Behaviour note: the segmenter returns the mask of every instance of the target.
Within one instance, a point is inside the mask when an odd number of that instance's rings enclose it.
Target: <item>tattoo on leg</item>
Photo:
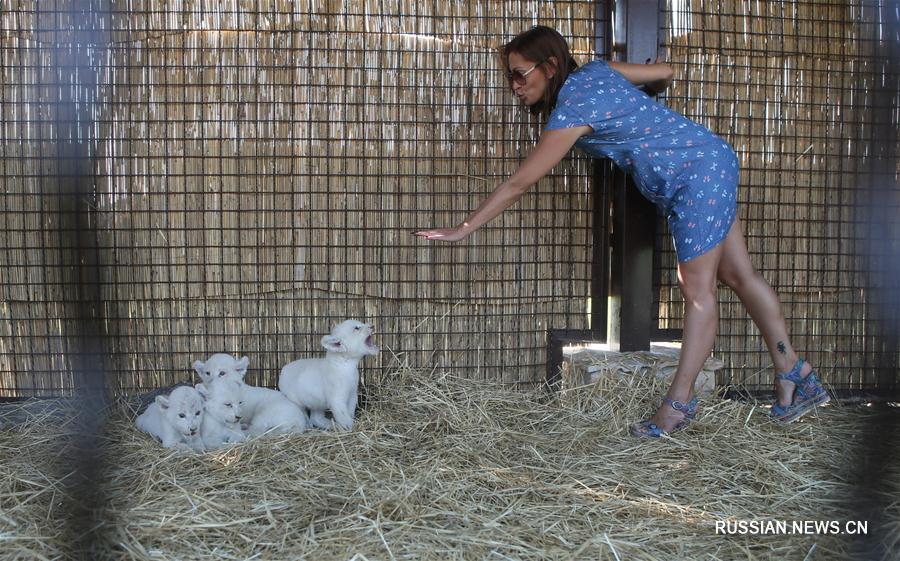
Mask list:
[[[782,354],[786,354],[786,346],[784,342],[780,340],[777,344],[777,348],[780,353]]]

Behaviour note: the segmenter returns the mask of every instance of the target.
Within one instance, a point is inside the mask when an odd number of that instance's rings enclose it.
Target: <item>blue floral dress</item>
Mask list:
[[[730,145],[703,126],[657,103],[603,61],[593,61],[578,69],[569,76],[561,89],[546,129],[550,130],[587,125],[594,131],[578,139],[576,146],[592,156],[609,158],[633,177],[640,192],[656,205],[667,218],[679,262],[686,262],[709,251],[725,239],[736,216],[736,193],[739,173],[737,157]]]

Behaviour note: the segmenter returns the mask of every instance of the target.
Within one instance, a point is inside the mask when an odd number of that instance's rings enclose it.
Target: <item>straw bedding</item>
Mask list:
[[[69,498],[66,487],[69,475],[65,460],[74,412],[69,402],[61,400],[29,401],[0,407],[0,559],[7,561],[26,561],[66,558],[72,552],[68,549],[70,528],[64,514]]]
[[[432,373],[401,371],[378,385],[352,432],[262,438],[201,456],[164,450],[129,424],[134,414],[123,401],[115,406],[108,426],[106,468],[101,481],[105,507],[97,516],[98,559],[689,559],[804,559],[846,559],[847,539],[835,536],[758,535],[716,536],[716,520],[852,520],[854,515],[835,498],[852,493],[846,464],[864,415],[856,408],[827,408],[815,419],[787,429],[770,424],[753,405],[707,399],[693,430],[662,442],[639,443],[627,435],[628,423],[644,416],[664,389],[659,382],[604,378],[595,385],[566,391],[556,399]],[[897,527],[896,507],[888,520]]]

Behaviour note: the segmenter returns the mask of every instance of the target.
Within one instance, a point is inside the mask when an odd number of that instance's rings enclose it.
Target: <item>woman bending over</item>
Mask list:
[[[635,186],[667,216],[678,260],[678,280],[685,302],[682,346],[678,368],[662,404],[652,417],[632,426],[634,436],[655,438],[686,428],[698,411],[693,385],[706,359],[712,352],[718,321],[717,281],[723,282],[735,292],[762,333],[775,367],[776,402],[770,411],[774,419],[789,423],[830,399],[810,364],[799,359],[789,340],[778,296],[751,263],[736,212],[738,161],[730,145],[703,126],[652,100],[639,86],[658,92],[670,83],[674,71],[666,64],[641,65],[594,60],[578,68],[562,35],[547,27],[539,26],[520,34],[504,46],[501,54],[509,85],[521,104],[548,120],[536,146],[511,176],[500,184],[464,221],[455,227],[420,231],[415,234],[434,241],[460,241],[519,200],[526,191],[549,172],[574,145],[594,157],[611,159],[634,179]]]

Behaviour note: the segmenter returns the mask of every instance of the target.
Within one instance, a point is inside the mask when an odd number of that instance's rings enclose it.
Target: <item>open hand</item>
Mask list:
[[[466,237],[467,234],[462,227],[455,227],[453,228],[448,228],[425,230],[413,232],[414,235],[431,240],[450,242],[458,241]]]

